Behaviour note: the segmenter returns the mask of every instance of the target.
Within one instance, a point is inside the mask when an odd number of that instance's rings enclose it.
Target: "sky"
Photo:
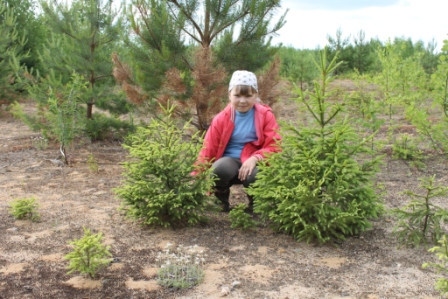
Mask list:
[[[283,43],[283,45],[301,49],[310,49],[323,48],[327,43],[327,36],[335,37],[338,29],[342,31],[342,38],[357,37],[360,31],[364,31],[366,40],[377,38],[385,43],[388,39],[392,40],[397,37],[411,38],[414,43],[421,40],[426,44],[434,40],[437,44],[436,51],[440,51],[443,44],[443,40],[448,39],[448,0],[281,0],[282,9],[277,15],[289,8],[286,18],[286,24],[280,29],[278,36],[273,39],[273,44]]]

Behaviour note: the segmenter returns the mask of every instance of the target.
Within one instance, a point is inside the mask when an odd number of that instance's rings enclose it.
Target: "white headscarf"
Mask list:
[[[231,78],[228,91],[230,92],[235,86],[240,85],[245,85],[250,86],[257,92],[258,92],[258,88],[256,75],[254,73],[247,71],[243,70],[239,70],[234,72]]]

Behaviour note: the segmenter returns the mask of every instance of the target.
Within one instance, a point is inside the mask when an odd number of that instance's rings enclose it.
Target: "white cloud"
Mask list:
[[[273,43],[281,42],[285,45],[290,45],[297,48],[308,48],[313,49],[320,46],[321,48],[327,44],[327,35],[333,36],[340,27],[344,37],[354,36],[362,29],[365,33],[367,39],[378,37],[381,41],[385,41],[389,38],[402,37],[411,38],[413,42],[421,40],[426,43],[434,39],[440,51],[444,39],[448,39],[448,23],[446,15],[448,10],[448,0],[400,0],[389,6],[378,6],[353,9],[329,9],[320,0],[321,8],[305,9],[300,6],[297,0],[282,0],[282,8],[291,8],[286,18],[287,23],[279,32],[280,36],[275,38]]]

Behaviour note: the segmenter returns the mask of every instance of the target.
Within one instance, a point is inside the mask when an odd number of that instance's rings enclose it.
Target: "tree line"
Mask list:
[[[329,59],[333,59],[336,55],[342,63],[336,71],[336,75],[349,76],[354,73],[374,75],[381,72],[383,68],[379,54],[390,46],[394,49],[403,60],[410,59],[416,59],[425,71],[427,75],[431,75],[436,71],[439,61],[440,56],[447,51],[442,50],[442,45],[438,45],[434,40],[426,44],[420,40],[413,42],[411,38],[407,37],[396,37],[390,40],[382,41],[377,38],[366,39],[364,30],[361,30],[354,36],[345,36],[339,27],[334,36],[328,35],[325,48]],[[278,52],[282,62],[281,75],[291,81],[303,86],[308,84],[318,77],[315,66],[313,62],[318,56],[320,49],[299,49],[289,46],[282,46]]]

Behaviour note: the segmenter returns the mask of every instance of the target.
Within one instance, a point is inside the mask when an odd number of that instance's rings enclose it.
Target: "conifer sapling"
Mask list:
[[[201,138],[198,133],[187,139],[185,132],[189,130],[188,122],[180,129],[173,116],[176,106],[169,106],[165,108],[161,106],[164,114],[160,119],[153,118],[147,127],[140,127],[135,133],[130,135],[123,146],[129,150],[129,159],[124,164],[125,171],[123,185],[115,189],[116,192],[122,200],[122,207],[129,217],[140,220],[145,224],[165,227],[182,224],[196,224],[205,220],[204,212],[211,199],[207,194],[211,192],[213,181],[210,177],[210,168],[203,165],[195,165],[196,159],[202,146]],[[201,170],[194,177],[190,174],[195,170]]]
[[[68,267],[69,271],[68,274],[76,271],[82,274],[87,274],[92,278],[94,278],[97,272],[111,262],[111,253],[109,252],[110,246],[106,246],[101,243],[103,237],[102,233],[92,234],[90,230],[84,227],[83,226],[84,234],[80,239],[71,241],[68,243],[74,246],[73,251],[63,257],[70,261]]]
[[[331,237],[343,239],[347,235],[356,234],[370,227],[369,219],[378,216],[383,210],[383,206],[374,188],[372,178],[382,157],[373,157],[367,144],[373,135],[367,138],[361,138],[350,125],[348,119],[340,116],[344,111],[344,103],[339,99],[328,100],[335,93],[327,89],[333,73],[340,63],[336,63],[336,57],[328,64],[325,52],[320,52],[320,63],[316,63],[322,76],[320,82],[314,82],[314,92],[304,92],[299,88],[294,89],[298,96],[295,100],[305,107],[313,122],[306,124],[281,122],[282,152],[271,155],[259,166],[260,170],[257,176],[257,180],[248,190],[248,194],[254,196],[254,212],[272,221],[275,229],[290,233],[299,240],[309,241],[314,239],[321,243],[328,241]]]

